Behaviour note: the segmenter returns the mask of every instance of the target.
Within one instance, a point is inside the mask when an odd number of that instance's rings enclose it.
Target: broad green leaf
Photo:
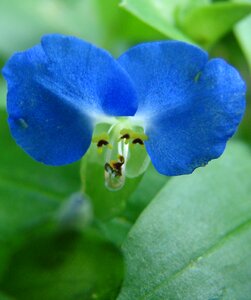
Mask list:
[[[182,18],[179,18],[179,25],[183,32],[196,42],[204,47],[208,47],[214,43],[225,34],[232,29],[235,24],[246,16],[251,13],[251,4],[245,3],[221,2],[206,5],[191,9],[186,12],[182,12]]]
[[[29,241],[14,254],[8,268],[0,284],[1,290],[16,299],[25,300],[51,300],[74,299],[78,300],[87,299],[111,300],[116,298],[123,276],[123,262],[121,253],[112,245],[98,236],[95,232],[81,233],[71,232],[59,232],[47,234],[42,237],[36,238],[36,230],[33,236],[30,237]]]
[[[22,237],[22,232],[47,217],[55,213],[63,201],[72,193],[79,189],[80,185],[79,172],[79,164],[75,164],[65,167],[50,167],[34,161],[17,146],[10,135],[6,119],[6,114],[0,111],[0,206],[0,277],[4,268],[11,249]]]
[[[224,2],[220,3],[211,3],[208,1],[194,1],[184,0],[174,1],[164,0],[166,1],[154,0],[147,1],[141,0],[125,0],[120,4],[129,11],[170,38],[191,42],[205,47],[209,47],[225,34],[232,29],[235,24],[251,12],[251,5],[245,2],[239,3]]]
[[[249,299],[251,294],[251,197],[251,150],[243,144],[229,144],[226,152],[223,157],[210,163],[207,167],[197,170],[191,175],[173,178],[169,181],[141,215],[130,232],[123,246],[124,253],[126,260],[126,278],[118,300],[145,299],[153,300],[162,299]]]
[[[147,0],[149,1],[141,0],[123,0],[120,5],[143,21],[145,22],[154,28],[158,30],[170,38],[180,40],[187,41],[191,41],[191,39],[179,29],[177,28],[176,23],[176,13],[182,6],[188,2],[187,0],[171,1],[173,0]]]

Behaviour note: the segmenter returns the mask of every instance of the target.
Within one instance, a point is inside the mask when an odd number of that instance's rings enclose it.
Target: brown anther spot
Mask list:
[[[99,140],[97,144],[97,147],[100,147],[105,146],[109,144],[109,142],[105,140]]]
[[[132,141],[133,144],[137,144],[144,145],[144,142],[139,138],[137,138]]]
[[[130,135],[127,133],[123,135],[122,135],[120,139],[130,139]]]

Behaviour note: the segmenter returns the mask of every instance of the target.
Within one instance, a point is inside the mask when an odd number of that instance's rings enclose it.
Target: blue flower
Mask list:
[[[77,38],[53,34],[43,37],[40,44],[26,51],[14,54],[9,60],[3,70],[3,74],[8,84],[7,107],[11,132],[15,140],[27,153],[40,162],[51,165],[64,165],[78,160],[85,154],[92,141],[101,148],[109,144],[109,134],[102,134],[100,139],[91,137],[96,124],[110,119],[113,125],[119,123],[120,142],[144,145],[157,171],[166,175],[190,174],[195,168],[205,165],[212,159],[219,157],[223,152],[227,141],[235,132],[245,110],[245,84],[236,70],[221,59],[208,59],[207,53],[199,48],[183,42],[173,41],[154,42],[142,44],[130,49],[117,60],[105,51]],[[121,166],[125,164],[124,157],[120,157],[116,163],[108,163],[105,167],[107,172],[119,174]]]

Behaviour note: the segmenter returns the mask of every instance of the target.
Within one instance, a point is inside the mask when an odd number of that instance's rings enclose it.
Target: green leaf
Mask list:
[[[26,244],[15,253],[0,285],[1,290],[12,296],[16,299],[45,300],[80,299],[98,299],[100,300],[115,299],[121,283],[123,275],[123,262],[121,253],[112,245],[98,236],[95,232],[90,232],[82,234],[71,231],[69,232],[59,232],[47,234],[39,238],[34,234]]]
[[[11,249],[23,239],[23,232],[41,220],[52,215],[57,211],[63,200],[67,198],[72,193],[79,189],[80,185],[79,172],[79,164],[75,164],[65,167],[52,167],[46,166],[33,160],[18,147],[10,135],[6,119],[6,114],[0,111],[0,147],[1,151],[0,156],[0,277],[4,268]]]
[[[177,10],[188,1],[184,0],[175,1],[169,0],[162,1],[158,0],[147,0],[149,1],[141,0],[123,0],[120,5],[143,21],[167,36],[173,39],[181,40],[185,41],[192,42],[190,38],[179,29],[177,28],[176,24],[175,15]]]
[[[186,0],[172,1],[168,0],[162,1],[149,0],[151,1],[137,0],[124,0],[120,5],[151,26],[163,33],[170,38],[173,39],[181,40],[207,47],[212,45],[225,34],[232,29],[235,24],[246,16],[251,12],[251,5],[245,2],[239,3],[224,2],[220,3],[214,3],[210,4],[209,1],[190,1]]]
[[[251,70],[251,41],[250,36],[251,20],[251,16],[249,16],[243,20],[236,25],[234,31],[237,38],[245,56],[248,62],[250,70]],[[251,1],[249,0],[246,2],[251,4]],[[234,1],[238,3],[240,1]]]
[[[129,234],[123,247],[123,251],[126,259],[126,276],[119,300],[140,299],[183,299],[249,299],[251,294],[251,203],[250,199],[251,191],[250,177],[251,173],[251,154],[249,148],[241,144],[229,144],[228,148],[223,157],[210,163],[207,167],[197,170],[191,175],[174,178],[169,181],[141,215]]]
[[[202,6],[182,12],[182,19],[179,15],[179,25],[181,29],[186,34],[197,43],[205,47],[209,47],[213,44],[225,34],[232,29],[235,24],[246,16],[251,13],[251,4],[245,3],[219,2]]]

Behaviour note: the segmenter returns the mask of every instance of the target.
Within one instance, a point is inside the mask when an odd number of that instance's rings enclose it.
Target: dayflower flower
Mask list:
[[[130,49],[116,61],[109,53],[75,37],[52,34],[43,37],[40,44],[26,51],[14,54],[9,60],[3,70],[3,74],[8,84],[7,107],[11,132],[17,143],[36,160],[49,165],[64,165],[79,160],[86,152],[92,141],[100,151],[115,152],[114,158],[110,153],[104,163],[105,173],[108,179],[121,177],[126,171],[126,165],[130,155],[130,147],[145,147],[157,172],[167,175],[190,174],[195,168],[203,166],[223,153],[227,141],[235,132],[245,110],[245,84],[236,70],[221,59],[208,59],[207,53],[199,48],[183,42],[175,41],[152,42],[139,45]],[[101,123],[108,123],[108,131],[93,135],[95,126]]]

